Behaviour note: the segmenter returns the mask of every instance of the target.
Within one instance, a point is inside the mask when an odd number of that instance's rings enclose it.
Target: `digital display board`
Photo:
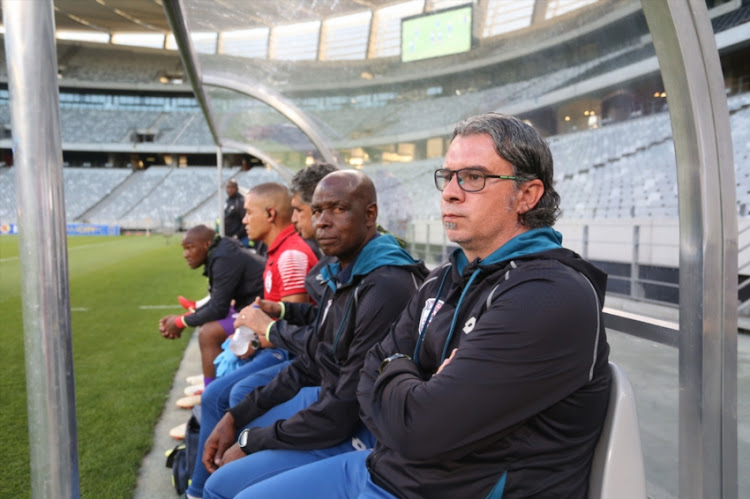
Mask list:
[[[468,5],[428,14],[403,18],[401,26],[401,48],[402,62],[407,62],[465,52],[471,50],[472,34],[472,5]]]

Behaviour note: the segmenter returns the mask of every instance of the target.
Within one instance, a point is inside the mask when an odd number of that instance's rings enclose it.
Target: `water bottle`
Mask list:
[[[260,346],[260,344],[256,334],[249,328],[245,326],[240,326],[235,330],[234,334],[229,343],[229,348],[231,352],[238,356],[244,355],[247,351],[249,346],[253,345],[253,348],[257,350]]]

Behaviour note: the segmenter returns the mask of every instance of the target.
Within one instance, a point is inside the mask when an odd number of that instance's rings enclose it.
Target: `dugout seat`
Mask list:
[[[601,435],[595,449],[589,480],[589,499],[643,499],[647,498],[644,467],[637,414],[633,390],[625,373],[615,364],[610,362],[609,366],[612,377],[609,403]]]

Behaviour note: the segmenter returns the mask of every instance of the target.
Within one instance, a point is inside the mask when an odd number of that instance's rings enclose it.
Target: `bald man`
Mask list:
[[[245,215],[243,219],[249,239],[261,241],[268,247],[267,259],[263,277],[265,299],[274,301],[297,302],[308,302],[309,298],[304,286],[306,275],[317,262],[317,256],[297,233],[292,222],[292,196],[286,187],[277,183],[263,183],[255,186],[248,193],[245,200]]]
[[[375,441],[359,419],[356,389],[364,357],[369,348],[382,339],[404,306],[416,292],[427,271],[422,263],[414,260],[391,235],[378,235],[376,227],[378,209],[374,184],[366,175],[353,169],[330,173],[317,184],[311,204],[313,226],[320,249],[334,260],[320,270],[327,287],[319,307],[306,304],[285,304],[282,317],[292,324],[313,324],[303,352],[268,384],[253,390],[239,403],[230,408],[209,437],[204,448],[203,463],[213,474],[203,490],[203,497],[232,497],[247,486],[283,471],[341,453],[372,447]],[[239,315],[245,315],[245,324],[273,339],[275,334],[271,318],[259,309],[246,308]]]

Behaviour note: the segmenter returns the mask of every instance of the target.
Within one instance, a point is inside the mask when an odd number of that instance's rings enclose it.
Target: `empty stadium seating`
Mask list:
[[[654,55],[639,41],[583,62],[556,61],[554,65],[560,68],[531,78],[511,70],[497,82],[482,88],[467,87],[464,91],[443,89],[434,95],[426,95],[426,87],[383,98],[377,96],[387,95],[378,89],[371,96],[365,88],[318,98],[292,98],[293,103],[317,118],[316,122],[338,147],[352,147],[352,142],[365,137],[378,137],[386,143],[395,137],[438,129],[446,129],[465,117],[485,111],[500,110],[505,106],[522,101],[533,100],[549,92],[575,83],[584,75],[590,76],[612,69],[613,61],[637,60]],[[63,103],[61,110],[63,144],[132,143],[134,130],[150,130],[154,132],[153,142],[162,145],[213,145],[213,139],[199,108],[188,111],[141,106],[136,109],[110,102],[97,107],[89,103]],[[289,122],[275,110],[257,102],[249,108],[242,108],[241,116],[230,104],[226,118],[220,125],[231,137],[242,138],[248,123],[271,127],[276,124]],[[106,59],[100,49],[87,48],[68,57],[72,61],[91,56],[92,66],[73,71],[77,66],[71,63],[66,78],[86,80],[107,72]],[[102,76],[102,83],[120,77],[125,82],[131,81],[127,75],[137,78],[131,66],[138,58],[126,53],[114,63],[109,60],[109,69],[114,76]],[[0,98],[0,124],[9,123],[6,100]],[[217,60],[239,64],[249,64],[247,60],[225,56]],[[140,59],[165,64],[170,60],[151,56]],[[274,65],[268,61],[253,61],[253,65]],[[267,150],[279,150],[274,145],[263,143]],[[146,65],[145,74],[153,74],[154,68]],[[335,101],[340,101],[340,105],[331,105]]]
[[[182,223],[184,229],[198,224],[205,224],[213,227],[218,215],[219,205],[217,198],[218,194],[214,179],[214,188],[212,193],[195,203],[192,209],[182,216]],[[237,181],[239,186],[242,191],[249,189],[258,184],[268,182],[275,182],[284,183],[283,179],[279,173],[271,169],[259,168],[254,168],[247,171],[240,171],[233,175],[225,171],[224,177],[228,180],[231,176]]]
[[[676,165],[668,113],[659,113],[608,125],[601,128],[550,137],[549,142],[555,162],[555,185],[561,196],[562,218],[574,220],[593,219],[622,219],[656,217],[674,218],[678,216]],[[146,170],[87,168],[64,168],[67,220],[97,223],[117,223],[124,227],[140,227],[173,224],[179,216],[186,225],[213,221],[217,210],[215,169],[210,167],[171,168],[153,167]],[[432,172],[442,164],[442,157],[402,164],[365,165],[364,170],[376,183],[380,200],[382,223],[403,236],[409,221],[439,219],[439,201],[432,179]],[[738,212],[741,217],[750,216],[750,94],[740,94],[729,98],[736,175]],[[15,223],[15,168],[2,168],[0,172],[0,223]],[[229,169],[224,171],[225,178],[236,175],[241,187],[248,188],[259,182],[283,180],[279,174],[270,170],[256,168],[246,172]],[[204,120],[188,120],[180,132],[167,137],[174,142],[194,139],[188,130],[205,126]],[[180,125],[178,121],[170,121],[173,115],[155,114],[158,123]],[[403,116],[409,115],[409,106],[403,106]],[[183,118],[193,115],[185,112]]]

